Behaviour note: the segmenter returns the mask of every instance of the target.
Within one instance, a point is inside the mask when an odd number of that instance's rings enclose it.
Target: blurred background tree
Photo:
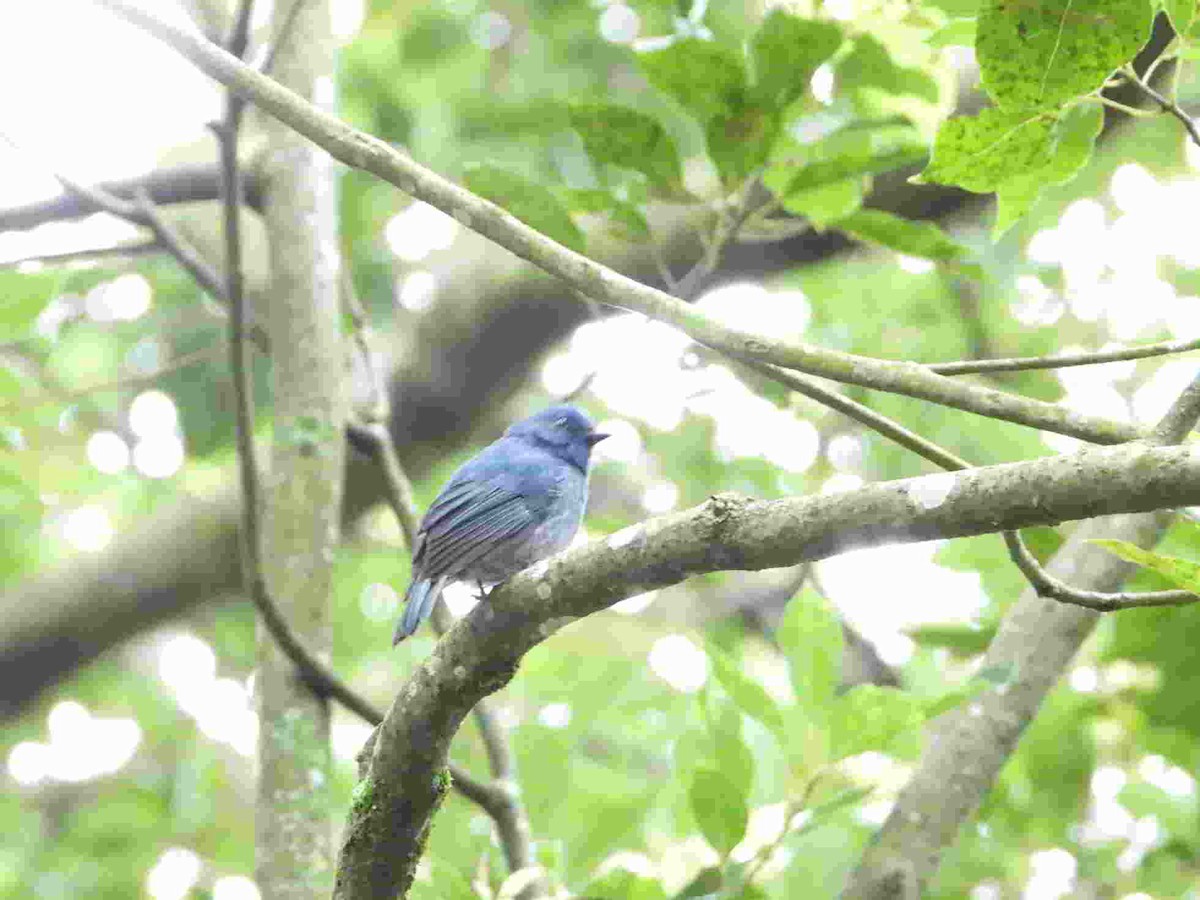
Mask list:
[[[340,115],[559,240],[736,326],[866,356],[926,362],[1092,351],[1198,337],[1200,149],[1168,114],[1137,121],[1112,105],[1157,107],[1131,78],[1104,80],[1126,62],[1183,110],[1194,100],[1194,2],[1116,2],[1098,82],[1073,62],[1050,68],[1035,101],[1020,97],[1021,77],[987,62],[1003,57],[1004,5],[963,0],[760,3],[338,3],[330,4]],[[89,4],[70,4],[70,24],[52,7],[2,12],[0,68],[22,90],[7,101],[0,196],[0,428],[2,771],[0,897],[270,897],[255,884],[255,610],[242,593],[234,405],[219,284],[203,290],[148,231],[103,211],[71,185],[96,184],[134,204],[142,191],[215,272],[223,271],[219,168],[205,124],[220,118],[224,93],[164,48]],[[859,550],[795,569],[716,574],[632,598],[559,632],[527,655],[515,680],[490,703],[488,733],[508,743],[544,890],[594,898],[836,896],[918,763],[925,720],[1007,689],[1022,673],[980,661],[1024,583],[997,536]],[[338,170],[338,243],[388,388],[388,427],[423,508],[454,467],[516,417],[570,394],[614,437],[599,446],[586,531],[593,538],[730,490],[764,498],[842,491],[935,468],[836,412],[639,315],[595,308],[451,218],[360,171]],[[1197,731],[1190,607],[1125,612],[1101,620],[1013,753],[978,816],[951,842],[924,897],[1185,896],[1197,879]],[[384,708],[435,641],[428,632],[392,649],[387,641],[408,574],[406,551],[369,446],[349,442],[342,530],[332,570],[333,668],[362,695]],[[995,387],[1120,421],[1153,424],[1195,375],[1192,359],[1166,356],[1080,367],[985,374]],[[452,794],[437,814],[412,897],[516,896],[506,847],[481,806]],[[1076,450],[1077,440],[851,386],[843,391],[978,466]],[[239,142],[246,187],[243,270],[258,326],[274,286],[269,261],[272,133],[251,109]],[[332,705],[330,816],[341,827],[369,725]],[[943,123],[954,113],[1026,133],[1045,127],[1045,146],[1009,148],[998,162]],[[233,9],[197,1],[158,11],[224,42]],[[290,6],[253,5],[251,60],[262,61]],[[494,746],[465,728],[452,755],[465,772],[495,772]],[[274,433],[270,363],[260,352],[253,369],[260,438]],[[349,354],[356,416],[377,400],[362,354]],[[1187,557],[1196,533],[1184,518],[1168,529],[1161,550]],[[1069,44],[1076,27],[1059,2],[1027,3],[1060,24]],[[1039,559],[1051,557],[1062,539],[1049,529],[1026,535]],[[975,38],[994,109],[982,116]],[[451,613],[469,610],[469,593],[449,592]],[[1104,88],[1107,105],[1072,100]],[[1138,586],[1168,586],[1144,572]]]

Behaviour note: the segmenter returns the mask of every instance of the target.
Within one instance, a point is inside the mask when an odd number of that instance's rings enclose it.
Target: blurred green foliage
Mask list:
[[[583,1],[491,6],[468,0],[408,4],[376,1],[340,60],[341,112],[351,121],[470,186],[570,247],[588,248],[577,214],[604,212],[628,240],[652,240],[647,205],[658,200],[720,208],[760,172],[778,207],[857,240],[862,251],[783,274],[774,286],[802,289],[813,311],[806,340],[857,354],[921,361],[1041,354],[1107,340],[1102,324],[1071,316],[1040,324],[1014,318],[1022,277],[1063,288],[1060,269],[1031,262],[1021,248],[1076,198],[1102,196],[1116,167],[1133,159],[1159,174],[1181,165],[1179,126],[1164,118],[1114,136],[1092,157],[1101,109],[1080,99],[1137,49],[1149,28],[1151,5],[1131,0],[1113,6],[1127,20],[1114,36],[1076,27],[1058,0],[1022,5],[1062,23],[1072,63],[1062,78],[1045,56],[1062,48],[1043,39],[1006,61],[1022,23],[996,3],[955,0],[859,5],[852,19],[774,10],[759,27],[742,4],[634,2],[645,52],[600,35],[600,7]],[[916,626],[903,689],[843,684],[843,630],[833,607],[810,586],[794,594],[776,628],[755,632],[737,616],[711,617],[707,629],[657,608],[640,620],[606,614],[564,629],[530,653],[501,700],[540,859],[572,894],[591,898],[834,897],[871,835],[879,805],[919,751],[923,722],[986,691],[1004,691],[1015,673],[973,671],[1006,606],[1024,586],[996,537],[943,546],[939,564],[978,575],[989,604],[972,623]],[[78,506],[102,507],[118,531],[159,506],[211,485],[231,460],[232,397],[220,346],[224,327],[185,275],[164,259],[0,274],[0,584],[8,588],[72,553],[60,536],[64,513]],[[1154,816],[1163,835],[1133,870],[1118,861],[1125,840],[1084,836],[1097,766],[1128,767],[1151,753],[1192,774],[1200,768],[1200,704],[1192,639],[1195,610],[1137,610],[1108,620],[1080,665],[1099,672],[1100,688],[1061,687],[1047,700],[974,824],[948,852],[929,897],[962,897],[986,881],[1015,896],[1037,851],[1064,847],[1076,857],[1081,880],[1174,898],[1195,884],[1199,836],[1196,791],[1180,795],[1135,774],[1118,797],[1132,816]],[[18,785],[10,774],[0,798],[0,898],[140,897],[148,872],[168,847],[187,847],[203,859],[202,897],[218,875],[253,871],[252,763],[203,731],[156,672],[153,640],[142,639],[86,668],[4,731],[0,753],[47,737],[46,715],[60,699],[76,699],[99,717],[135,719],[143,736],[135,756],[120,771],[85,781]],[[385,640],[408,569],[391,524],[372,522],[343,546],[336,561],[334,666],[381,706],[433,641],[420,635],[392,651]],[[649,470],[678,488],[681,508],[728,489],[767,498],[818,490],[833,466],[825,457],[801,474],[719,451],[712,419],[690,413],[670,432],[637,423]],[[161,481],[89,466],[85,441],[100,429],[127,435],[129,405],[153,372],[153,386],[174,399],[187,449],[187,472]],[[506,874],[486,816],[455,795],[437,815],[414,898],[478,897],[480,881],[497,890]],[[379,235],[406,201],[392,189],[353,171],[342,176],[342,237],[361,296],[379,322],[392,316],[396,266]],[[851,388],[852,395],[979,465],[1049,453],[1037,433],[958,412]],[[865,207],[876,177],[929,159],[923,178],[1001,195],[996,243],[987,224],[968,220],[950,230]],[[254,668],[255,618],[248,604],[213,604],[170,628],[199,635],[215,649],[217,675],[243,684]],[[153,288],[153,311],[133,321],[99,321],[85,311],[87,294],[125,272],[142,275]],[[702,654],[709,678],[692,693],[673,688],[646,665],[657,638],[685,633]],[[950,120],[955,72],[946,48],[976,38],[994,108]],[[871,481],[926,473],[930,466],[868,434],[856,474]],[[848,428],[835,414],[791,399],[776,386],[750,382],[770,402],[813,421],[824,442]],[[364,736],[339,712],[349,738],[340,749],[331,818],[340,822],[355,780],[352,756]],[[999,375],[1003,388],[1054,402],[1064,389],[1052,372]],[[469,727],[455,741],[454,759],[474,772],[486,772],[485,748]],[[593,514],[588,529],[608,533],[641,517],[642,511],[617,504]],[[1195,527],[1173,527],[1161,552],[1196,560]],[[461,457],[443,460],[417,488],[425,502]],[[1048,529],[1026,535],[1043,559],[1060,543]],[[255,371],[259,410],[270,417],[265,363]],[[485,32],[500,9],[511,34],[493,46]],[[1142,676],[1105,686],[1105,673],[1131,662]],[[1187,20],[1194,3],[1162,3],[1175,21]],[[1177,266],[1180,289],[1196,291],[1196,270]],[[893,781],[862,775],[862,761],[881,763]],[[627,467],[609,462],[599,474],[618,481]],[[1162,587],[1162,578],[1145,571],[1138,586]],[[720,591],[733,583],[715,575],[705,585]],[[896,253],[929,263],[900,268]]]

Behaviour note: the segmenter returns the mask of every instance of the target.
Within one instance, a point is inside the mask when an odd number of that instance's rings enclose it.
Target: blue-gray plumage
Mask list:
[[[570,405],[553,406],[509,427],[503,436],[460,467],[442,489],[422,520],[414,543],[412,580],[406,595],[406,606],[394,632],[393,644],[414,633],[427,617],[448,581],[497,583],[568,546],[578,529],[586,505],[588,468],[591,448],[608,435],[596,432],[588,417]]]

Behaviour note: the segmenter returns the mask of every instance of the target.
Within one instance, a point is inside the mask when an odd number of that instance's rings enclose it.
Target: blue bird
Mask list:
[[[429,614],[446,583],[456,581],[495,584],[568,546],[579,527],[586,503],[589,459],[592,446],[609,436],[595,431],[592,422],[573,406],[557,404],[509,427],[503,436],[460,467],[442,489],[423,518],[414,543],[412,580],[406,594],[406,606],[393,635],[393,645],[414,633]]]

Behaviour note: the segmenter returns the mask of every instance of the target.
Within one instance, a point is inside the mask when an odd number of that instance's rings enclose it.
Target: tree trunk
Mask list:
[[[263,565],[267,588],[304,643],[327,660],[332,644],[330,605],[333,557],[338,540],[342,492],[347,349],[339,309],[339,260],[336,220],[336,184],[333,160],[290,130],[267,122],[268,152],[263,164],[264,205],[272,278],[268,306],[254,317],[265,325],[273,351],[274,437],[264,496]],[[331,760],[329,706],[296,677],[295,667],[260,626],[257,677],[260,716],[259,777],[256,829],[256,878],[265,898],[312,898],[328,896],[332,886],[332,838],[330,812]],[[315,102],[331,98],[335,48],[328,1],[312,0],[301,7],[289,32],[280,41],[278,14],[273,41],[279,41],[273,74],[282,83]]]

